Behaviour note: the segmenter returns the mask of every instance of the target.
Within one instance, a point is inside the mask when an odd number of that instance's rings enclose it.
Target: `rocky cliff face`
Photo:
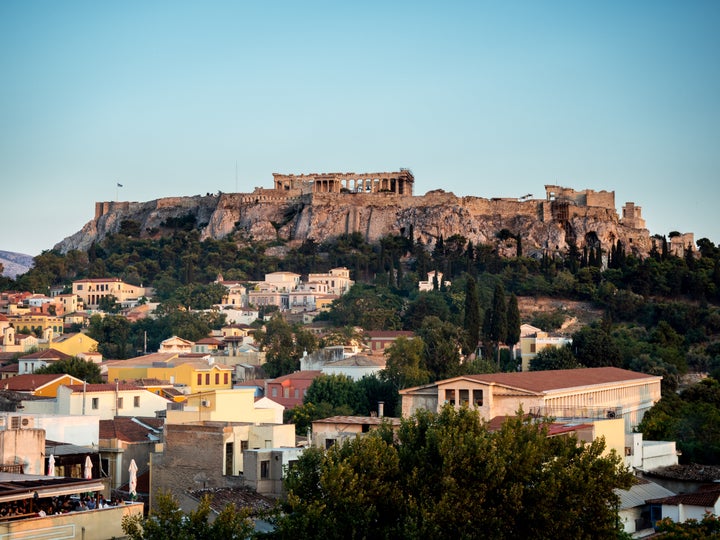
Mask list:
[[[375,241],[388,234],[407,234],[412,228],[415,237],[431,247],[440,236],[446,238],[458,233],[476,244],[494,244],[505,254],[514,255],[514,241],[502,242],[496,236],[503,228],[522,237],[524,255],[534,256],[546,251],[565,251],[573,240],[579,248],[600,243],[606,251],[618,240],[622,241],[628,251],[644,255],[652,248],[648,230],[628,227],[621,223],[615,210],[602,207],[571,205],[562,215],[558,215],[547,200],[532,200],[486,199],[475,197],[460,197],[438,190],[422,196],[405,197],[387,193],[320,193],[300,195],[290,195],[274,190],[257,190],[251,194],[224,194],[216,196],[169,198],[146,202],[98,203],[95,219],[86,224],[83,229],[54,246],[63,252],[73,249],[85,250],[93,243],[117,231],[124,219],[139,223],[143,235],[162,234],[162,225],[169,218],[180,218],[192,212],[201,228],[203,238],[221,238],[237,231],[244,239],[260,241],[283,240],[298,243],[310,239],[320,242],[342,234],[359,232],[369,241]]]

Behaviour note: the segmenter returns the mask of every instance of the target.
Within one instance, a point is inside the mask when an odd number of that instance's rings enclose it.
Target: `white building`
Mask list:
[[[0,429],[7,429],[15,425],[27,428],[43,429],[47,440],[67,443],[79,446],[91,446],[98,443],[99,425],[100,416],[95,416],[43,414],[30,414],[24,408],[22,413],[0,413]]]
[[[427,280],[418,282],[418,287],[420,292],[426,292],[431,291],[435,289],[435,282],[438,288],[443,287],[447,288],[451,286],[451,282],[447,280],[443,281],[443,273],[438,271],[431,271],[427,273]]]
[[[101,419],[108,420],[116,416],[155,417],[158,412],[167,410],[170,401],[160,396],[133,384],[119,383],[118,384],[106,383],[102,384],[96,384],[61,386],[58,390],[58,395],[56,401],[56,413],[68,415],[84,415],[97,416]]]

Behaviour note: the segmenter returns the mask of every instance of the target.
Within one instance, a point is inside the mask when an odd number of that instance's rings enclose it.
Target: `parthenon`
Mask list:
[[[304,193],[389,193],[399,195],[412,196],[414,179],[412,172],[408,169],[401,169],[396,172],[362,173],[332,173],[289,175],[273,173],[274,181],[274,189],[282,191],[288,191],[299,190]]]

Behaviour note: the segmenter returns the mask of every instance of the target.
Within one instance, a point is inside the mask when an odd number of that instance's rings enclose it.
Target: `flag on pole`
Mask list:
[[[123,187],[123,185],[119,183],[117,183],[117,187]]]

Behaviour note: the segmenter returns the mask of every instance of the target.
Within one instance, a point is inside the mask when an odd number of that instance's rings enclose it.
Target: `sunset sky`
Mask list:
[[[371,172],[409,168],[415,173],[415,194],[441,188],[464,196],[499,197],[544,196],[544,184],[558,184],[576,189],[615,190],[618,213],[626,200],[641,206],[651,233],[688,232],[720,242],[720,1],[639,1],[305,2],[61,1],[0,1],[0,249],[35,255],[74,233],[93,217],[95,201],[121,200],[144,201],[161,197],[239,191],[272,186],[272,173]]]

